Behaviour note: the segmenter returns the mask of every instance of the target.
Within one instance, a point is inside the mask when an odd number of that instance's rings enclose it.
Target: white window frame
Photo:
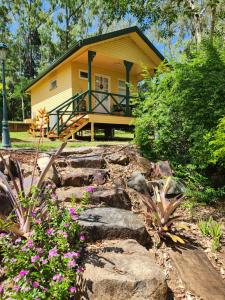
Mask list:
[[[88,70],[79,69],[79,75],[79,79],[84,80],[88,80],[88,77],[86,78],[81,77],[81,74],[80,73],[83,72],[87,73],[88,76]]]

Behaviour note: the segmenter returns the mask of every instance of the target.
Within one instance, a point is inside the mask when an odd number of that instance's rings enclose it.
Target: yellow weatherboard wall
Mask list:
[[[55,108],[55,107],[71,97],[72,97],[72,77],[71,64],[67,63],[56,71],[52,73],[44,78],[36,85],[31,89],[31,95],[32,115],[32,119],[36,115],[38,110],[41,108],[46,108],[47,112]],[[50,84],[52,80],[57,80],[57,87],[53,89],[50,89]]]
[[[131,93],[137,85],[138,81],[142,79],[141,72],[143,65],[153,74],[153,70],[159,65],[161,59],[158,55],[135,31],[127,34],[103,40],[99,42],[95,42],[85,45],[67,57],[27,89],[31,95],[32,117],[34,117],[39,109],[45,107],[48,112],[61,104],[77,93],[81,93],[87,90],[88,86],[88,80],[79,78],[79,70],[87,71],[88,67],[88,50],[95,51],[96,55],[92,62],[92,90],[95,90],[95,74],[101,75],[109,77],[109,92],[118,93],[118,79],[125,80],[126,76],[126,72],[124,64],[124,60],[130,61],[134,64],[131,70],[130,79],[131,87]],[[49,88],[52,80],[57,80],[57,87],[53,89]],[[92,109],[95,105],[95,100],[92,96]],[[86,97],[86,110],[88,107],[88,97]],[[110,98],[110,106],[112,107],[114,101]]]

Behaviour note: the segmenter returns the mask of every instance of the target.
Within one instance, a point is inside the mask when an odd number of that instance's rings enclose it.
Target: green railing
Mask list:
[[[72,119],[77,115],[81,114],[80,118],[77,119],[70,123],[69,126],[71,126],[82,118],[89,113],[98,113],[116,115],[131,116],[132,112],[133,105],[130,104],[130,100],[135,97],[131,96],[130,95],[128,99],[126,95],[93,90],[91,92],[92,99],[92,103],[88,102],[88,90],[83,93],[78,95],[75,95],[49,112],[48,111],[49,120],[48,131],[55,131],[59,137],[61,132],[67,128],[68,126],[68,122]],[[89,103],[88,109],[86,108]]]

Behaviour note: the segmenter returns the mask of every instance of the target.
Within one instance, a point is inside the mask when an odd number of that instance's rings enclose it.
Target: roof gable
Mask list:
[[[124,36],[128,34],[136,33],[139,37],[152,51],[160,60],[164,60],[165,58],[163,56],[148,39],[141,31],[137,26],[133,26],[135,27],[131,27],[100,35],[91,37],[81,40],[72,46],[70,49],[57,59],[46,69],[41,73],[33,80],[29,83],[29,84],[24,90],[26,91],[33,85],[46,75],[56,67],[83,47],[88,46],[114,38]],[[146,60],[146,56],[144,60],[143,62],[147,61]],[[133,58],[135,59],[134,61],[138,58]],[[106,43],[110,43],[110,41]],[[138,47],[136,46],[134,45],[134,47]]]

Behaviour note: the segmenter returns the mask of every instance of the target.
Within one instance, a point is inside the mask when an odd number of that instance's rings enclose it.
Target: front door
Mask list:
[[[97,106],[94,110],[94,112],[103,113],[108,113],[107,110],[110,111],[110,97],[106,94],[110,91],[109,86],[110,82],[109,81],[109,77],[102,75],[95,75],[95,90],[97,91],[104,92],[102,93],[97,93],[96,91],[95,95],[97,99],[93,98],[95,99],[95,103],[94,107]],[[105,100],[101,103],[103,104],[99,104],[103,99]]]

